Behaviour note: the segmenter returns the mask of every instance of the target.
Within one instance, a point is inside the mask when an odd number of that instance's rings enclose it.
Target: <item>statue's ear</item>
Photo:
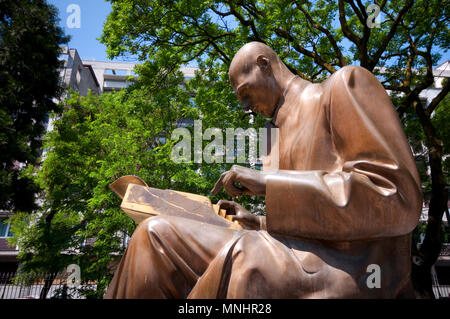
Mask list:
[[[269,73],[270,75],[270,62],[268,58],[263,55],[259,55],[257,58],[256,62],[257,64],[264,73],[268,75]]]

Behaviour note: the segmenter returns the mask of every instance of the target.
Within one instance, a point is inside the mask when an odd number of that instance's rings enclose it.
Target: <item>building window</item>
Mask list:
[[[126,233],[124,233],[123,242],[123,247],[126,248],[127,248],[130,238],[130,236]]]
[[[76,83],[77,87],[79,87],[81,83],[82,75],[82,68],[80,67],[79,66],[77,71],[76,78]]]
[[[132,83],[125,81],[127,80],[105,80],[104,83],[104,88],[106,89],[111,88],[115,88],[120,89],[128,87]]]
[[[4,238],[11,237],[13,236],[10,228],[10,223],[8,223],[5,221],[9,218],[4,217],[0,217],[0,238]]]

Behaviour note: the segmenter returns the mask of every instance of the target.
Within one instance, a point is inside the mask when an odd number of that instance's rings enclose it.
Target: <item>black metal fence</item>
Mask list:
[[[445,299],[450,298],[450,285],[433,285],[433,291],[436,299],[440,299],[445,298]]]
[[[43,273],[23,274],[10,272],[8,273],[0,273],[0,299],[35,299],[44,298],[75,299],[85,299],[80,293],[80,290],[70,285],[67,279],[69,274],[65,272],[61,273]],[[95,283],[83,284],[82,288],[87,289],[95,289]],[[43,292],[44,286],[46,291]]]
[[[8,273],[0,273],[0,299],[38,299],[43,297],[42,291],[47,281],[47,292],[44,298],[73,299],[84,299],[84,296],[79,292],[82,290],[91,290],[95,289],[96,285],[94,282],[90,282],[77,288],[71,288],[67,280],[68,276],[66,272],[54,274],[48,273],[23,274],[12,272]],[[450,285],[433,285],[433,291],[437,299],[444,298],[450,298]]]

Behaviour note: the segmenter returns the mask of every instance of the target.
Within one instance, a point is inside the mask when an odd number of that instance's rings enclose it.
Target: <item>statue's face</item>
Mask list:
[[[251,110],[256,113],[262,114],[265,118],[272,118],[274,114],[280,95],[280,89],[270,69],[270,65],[262,67],[255,63],[251,66],[239,64],[239,60],[237,63],[233,63],[230,69],[229,75],[231,84],[238,97],[242,104],[242,106],[246,111]]]

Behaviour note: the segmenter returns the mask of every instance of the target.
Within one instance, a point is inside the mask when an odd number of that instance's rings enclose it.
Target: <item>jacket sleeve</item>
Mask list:
[[[326,107],[331,139],[340,162],[339,169],[332,172],[322,171],[295,171],[281,170],[268,174],[266,188],[267,231],[290,236],[326,240],[350,240],[371,239],[404,235],[411,232],[417,224],[422,205],[421,185],[413,157],[407,141],[389,97],[379,81],[368,71],[360,67],[351,66],[343,68],[330,78],[326,86],[330,91],[330,100]]]

